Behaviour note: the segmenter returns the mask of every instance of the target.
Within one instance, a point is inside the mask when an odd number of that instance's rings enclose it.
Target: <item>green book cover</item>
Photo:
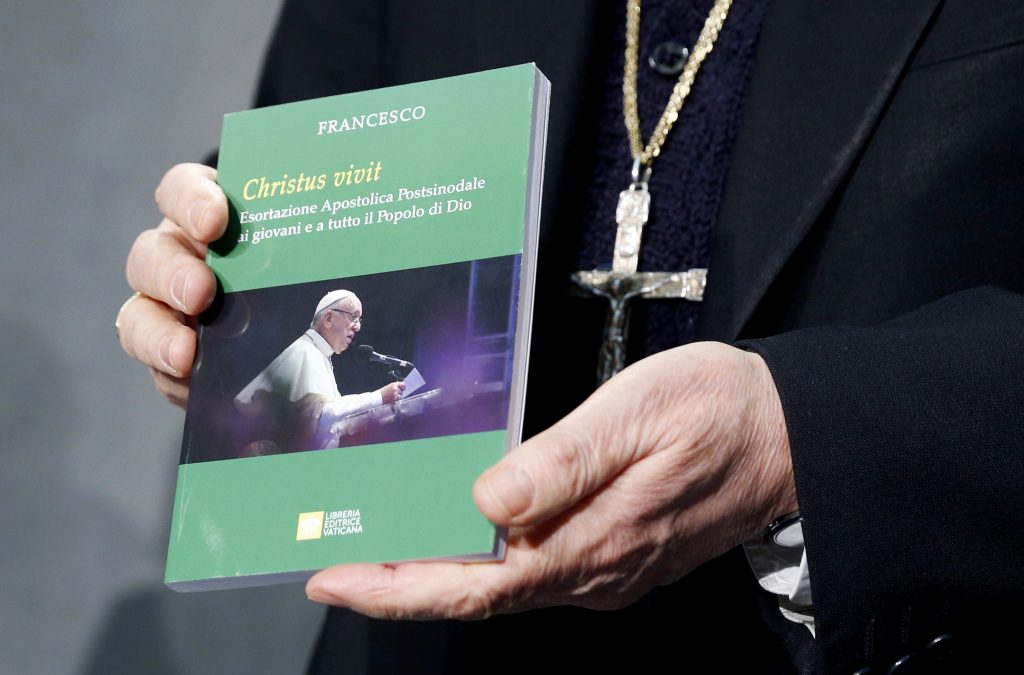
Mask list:
[[[504,535],[478,513],[470,493],[476,477],[520,441],[550,85],[534,65],[524,65],[432,81],[275,106],[224,116],[217,180],[229,199],[228,234],[210,247],[207,259],[221,286],[216,303],[201,319],[174,504],[165,581],[177,590],[235,587],[303,579],[322,567],[349,562],[393,562],[426,559],[497,560],[503,556]]]

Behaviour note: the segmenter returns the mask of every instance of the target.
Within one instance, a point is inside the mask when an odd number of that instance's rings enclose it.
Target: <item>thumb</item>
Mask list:
[[[530,526],[544,521],[569,509],[605,484],[630,464],[634,456],[611,433],[601,433],[610,426],[607,419],[601,420],[582,414],[580,410],[523,444],[481,475],[474,485],[473,496],[478,508],[489,521],[501,526]]]

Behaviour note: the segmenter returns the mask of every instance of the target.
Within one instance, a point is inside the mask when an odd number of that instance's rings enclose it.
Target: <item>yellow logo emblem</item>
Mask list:
[[[324,517],[324,511],[319,511],[315,512],[299,513],[296,537],[296,541],[307,540],[320,539],[322,534]]]

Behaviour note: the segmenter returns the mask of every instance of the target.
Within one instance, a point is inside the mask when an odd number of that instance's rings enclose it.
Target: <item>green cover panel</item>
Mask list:
[[[535,76],[534,66],[520,66],[453,78],[272,107],[226,116],[224,124],[218,180],[234,207],[228,240],[213,248],[209,260],[226,292],[521,253]],[[303,179],[294,188],[322,175],[325,187],[246,201],[246,183],[263,178],[268,182]],[[405,110],[410,121],[321,134],[322,122],[342,122],[370,114]],[[241,224],[238,211],[247,210],[250,214],[302,206],[316,206],[317,213]],[[482,189],[401,200],[410,191],[475,181],[485,181]],[[334,186],[335,174],[373,166],[372,181]],[[393,202],[345,208],[332,213],[334,203],[375,197],[392,196]],[[382,211],[408,215],[408,219],[381,220]],[[470,202],[469,209],[449,210],[450,201]],[[331,220],[338,221],[350,217],[349,226],[331,229]],[[325,245],[344,251],[339,255],[323,255]],[[268,231],[279,236],[253,243]],[[247,194],[257,194],[255,183]]]
[[[500,431],[350,448],[182,465],[179,469],[180,492],[174,510],[166,582],[171,583],[214,577],[242,576],[311,570],[346,562],[378,562],[456,556],[492,550],[495,529],[474,509],[470,488],[478,474],[501,457],[505,448],[505,432]],[[354,513],[338,519],[333,528],[323,528],[320,538],[297,540],[299,514],[358,511],[358,529]]]

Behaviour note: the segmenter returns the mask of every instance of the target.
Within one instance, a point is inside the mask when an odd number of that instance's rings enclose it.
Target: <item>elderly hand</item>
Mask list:
[[[761,357],[716,343],[698,343],[648,357],[612,379],[561,422],[517,448],[478,479],[473,499],[489,521],[510,527],[506,560],[499,564],[420,563],[336,566],[320,572],[307,583],[307,594],[316,601],[348,607],[372,616],[388,618],[477,618],[538,607],[568,604],[596,608],[621,608],[655,586],[675,581],[699,565],[756,534],[774,518],[797,509],[796,496],[784,419],[775,386]]]
[[[129,254],[126,270],[129,285],[141,294],[125,303],[118,316],[119,336],[122,346],[127,353],[150,368],[157,388],[169,400],[183,407],[187,398],[189,378],[196,347],[195,317],[213,302],[216,289],[215,277],[203,261],[207,244],[219,238],[225,230],[228,215],[227,202],[223,192],[215,182],[216,172],[208,167],[196,164],[180,164],[169,170],[156,190],[156,202],[164,218],[158,227],[144,232],[137,238]]]

